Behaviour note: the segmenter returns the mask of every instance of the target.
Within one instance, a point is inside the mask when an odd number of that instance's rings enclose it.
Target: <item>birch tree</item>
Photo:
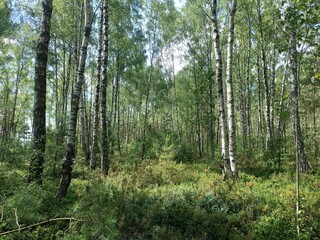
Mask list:
[[[230,14],[229,23],[228,43],[227,50],[227,72],[226,80],[227,102],[228,123],[229,139],[229,154],[231,171],[234,176],[237,176],[238,172],[237,168],[236,149],[236,128],[234,108],[234,96],[233,92],[232,69],[233,52],[234,32],[234,21],[237,5],[237,0],[233,0]]]
[[[258,7],[257,12],[258,10],[259,31],[260,35],[260,48],[263,67],[263,78],[264,90],[265,108],[265,112],[266,134],[266,150],[269,152],[273,143],[273,130],[271,120],[270,98],[269,82],[268,69],[267,63],[266,48],[264,42],[264,32],[262,27],[263,23],[262,14],[262,7],[260,1],[261,0],[258,0],[257,3]]]
[[[92,136],[92,145],[91,154],[90,165],[92,169],[96,169],[96,161],[97,163],[99,148],[98,150],[99,130],[98,132],[100,118],[99,114],[100,106],[100,100],[101,78],[101,71],[102,67],[101,65],[103,37],[103,2],[102,0],[99,6],[100,9],[99,24],[98,49],[97,64],[96,86],[95,88],[94,107],[93,125]]]
[[[76,153],[75,145],[76,143],[76,134],[78,113],[81,94],[84,83],[84,76],[85,66],[87,55],[87,50],[90,36],[91,32],[91,24],[92,18],[91,5],[90,0],[85,0],[85,27],[83,35],[82,43],[81,47],[79,63],[74,91],[72,95],[70,114],[70,117],[68,125],[67,141],[66,146],[65,154],[62,165],[60,182],[56,197],[60,199],[66,196],[71,180],[72,167]]]
[[[108,149],[108,140],[107,117],[107,104],[106,100],[107,94],[107,77],[108,55],[109,34],[108,30],[109,22],[109,0],[104,0],[103,13],[103,28],[104,32],[103,49],[103,64],[101,84],[101,124],[102,128],[101,137],[101,169],[103,174],[107,175],[108,173],[109,168]]]
[[[216,64],[216,76],[217,88],[218,102],[219,120],[221,139],[221,151],[223,164],[222,165],[222,169],[224,178],[227,178],[230,172],[229,151],[228,132],[224,100],[225,102],[224,95],[223,84],[222,73],[223,75],[222,57],[220,45],[220,38],[218,22],[217,15],[217,0],[212,0],[212,14],[213,36],[213,40],[215,56]]]
[[[42,17],[40,31],[40,35],[38,40],[35,64],[34,90],[35,96],[34,100],[33,117],[33,153],[30,165],[29,171],[28,182],[35,182],[42,185],[43,166],[45,158],[46,132],[46,81],[47,69],[48,53],[48,49],[50,38],[50,33],[52,10],[52,0],[42,0]]]
[[[306,157],[300,123],[299,108],[299,86],[298,65],[297,34],[296,29],[297,23],[297,10],[295,5],[291,0],[288,7],[287,11],[289,22],[289,66],[291,71],[290,74],[290,111],[295,147],[297,162],[296,164],[299,172],[306,172],[308,168],[308,165]]]

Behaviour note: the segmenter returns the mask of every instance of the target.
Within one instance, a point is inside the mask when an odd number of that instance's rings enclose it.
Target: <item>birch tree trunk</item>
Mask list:
[[[101,1],[100,6],[99,30],[98,47],[97,66],[96,85],[95,89],[94,106],[93,126],[92,135],[92,147],[90,161],[90,165],[92,169],[96,169],[96,163],[98,158],[99,146],[98,148],[99,130],[98,131],[100,118],[99,114],[100,104],[101,72],[102,45],[103,37],[103,1]]]
[[[216,64],[216,75],[217,87],[218,103],[220,132],[221,134],[221,144],[222,162],[223,160],[222,169],[224,179],[227,178],[230,172],[229,156],[228,141],[228,133],[225,110],[224,101],[223,81],[222,78],[222,57],[220,45],[219,34],[219,30],[217,18],[217,0],[213,0],[212,5],[212,13],[213,35],[213,41],[215,54]]]
[[[14,97],[12,110],[11,127],[10,125],[11,138],[14,138],[16,134],[16,113],[17,103],[19,91],[20,83],[23,77],[23,71],[25,68],[25,62],[23,61],[24,57],[25,47],[22,47],[17,63],[18,67],[16,75],[15,85],[14,92]]]
[[[153,49],[150,54],[151,54],[150,67],[148,77],[148,83],[146,96],[145,105],[144,125],[143,129],[141,154],[141,158],[142,160],[145,158],[146,144],[147,123],[149,110],[149,99],[151,87],[151,83],[153,70],[153,62],[154,54]]]
[[[89,127],[87,123],[88,123],[88,119],[86,107],[85,93],[84,92],[81,94],[80,101],[80,127],[81,135],[80,133],[81,139],[82,150],[85,158],[85,163],[88,167],[90,164],[90,157],[89,138],[89,130],[88,132]]]
[[[233,53],[234,31],[234,21],[237,5],[237,0],[233,0],[232,5],[229,22],[228,46],[227,49],[227,69],[226,80],[227,102],[228,123],[229,139],[229,150],[230,166],[233,176],[237,176],[238,172],[237,166],[236,151],[236,127],[235,123],[234,104],[233,88],[232,75],[232,67]]]
[[[117,79],[116,85],[117,93],[117,125],[117,146],[119,155],[121,156],[121,145],[120,128],[121,118],[120,113],[121,115],[120,106],[120,73],[119,76]],[[121,71],[122,73],[122,69],[121,67]]]
[[[76,80],[74,91],[72,95],[70,114],[70,119],[68,125],[68,130],[67,139],[66,150],[62,165],[61,176],[60,182],[56,197],[60,200],[62,198],[66,196],[71,180],[72,167],[74,159],[76,154],[75,149],[76,139],[77,119],[78,115],[79,105],[83,84],[84,86],[84,75],[87,52],[88,45],[91,32],[91,22],[92,18],[91,5],[90,0],[85,0],[85,29],[81,47],[80,55],[79,64],[77,75],[77,82]]]
[[[108,52],[109,34],[108,30],[109,12],[109,0],[104,0],[104,4],[103,8],[104,12],[103,21],[104,39],[103,44],[103,65],[101,85],[101,124],[102,128],[101,137],[101,168],[103,175],[107,175],[109,170],[108,147],[108,139],[107,116],[107,104],[106,100],[107,94],[107,76],[108,56]]]
[[[35,66],[35,76],[34,81],[35,85],[34,89],[35,95],[34,101],[33,118],[33,152],[29,170],[28,182],[35,182],[42,185],[43,166],[45,157],[46,133],[46,75],[48,55],[48,49],[50,38],[50,33],[52,10],[52,0],[43,0],[42,3],[43,10],[41,23],[39,40],[38,40],[36,57]]]
[[[308,169],[308,164],[306,156],[304,147],[304,143],[301,130],[299,112],[299,93],[298,70],[298,57],[297,46],[296,33],[293,25],[290,34],[289,59],[289,63],[291,71],[290,84],[290,110],[293,133],[294,138],[295,148],[297,159],[297,167],[299,170],[299,172],[306,172]]]
[[[262,23],[261,7],[260,0],[258,0],[258,16],[260,28],[259,27],[260,33],[260,45],[262,57],[263,71],[264,94],[265,102],[265,111],[266,131],[266,150],[269,151],[273,142],[273,130],[271,122],[270,98],[269,82],[268,75],[268,71],[266,53],[264,42],[264,38],[262,26],[263,22]]]
[[[288,63],[285,63],[283,75],[281,85],[280,99],[278,109],[278,114],[277,133],[278,151],[278,169],[280,169],[281,163],[282,141],[282,139],[284,124],[282,118],[282,114],[281,114],[283,111],[284,99],[286,83],[287,73],[287,67]]]

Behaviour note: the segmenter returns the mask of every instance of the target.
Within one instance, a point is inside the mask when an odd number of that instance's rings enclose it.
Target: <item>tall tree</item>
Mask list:
[[[217,0],[212,0],[212,18],[213,30],[214,48],[216,63],[216,77],[217,87],[218,101],[219,121],[221,137],[221,151],[223,164],[222,166],[224,179],[228,177],[230,172],[229,152],[228,133],[227,123],[225,110],[224,97],[223,83],[222,74],[223,76],[222,56],[220,44],[220,38],[218,22],[217,5]]]
[[[294,1],[289,1],[289,5],[287,11],[289,22],[289,64],[291,72],[290,77],[290,112],[292,125],[292,129],[294,137],[295,148],[297,161],[296,165],[300,172],[306,172],[308,168],[308,164],[306,156],[304,147],[304,143],[302,135],[300,123],[299,108],[299,84],[298,67],[297,32],[296,26],[297,26],[299,16],[298,10],[295,5]]]
[[[42,185],[42,179],[45,150],[46,140],[46,79],[47,69],[48,53],[48,49],[50,38],[50,31],[52,11],[52,0],[42,0],[42,17],[40,30],[40,34],[37,46],[36,61],[35,60],[34,94],[35,92],[33,115],[33,153],[30,165],[28,180],[28,182],[35,182]]]
[[[99,137],[98,136],[99,130],[98,132],[100,117],[99,115],[100,103],[101,75],[101,61],[102,55],[103,33],[103,1],[101,1],[99,7],[100,11],[99,22],[98,51],[97,62],[97,67],[96,84],[95,88],[94,105],[93,121],[92,138],[92,145],[91,154],[90,165],[92,169],[95,169],[98,156],[97,156],[99,151],[98,146],[98,141]]]
[[[85,64],[86,62],[88,45],[91,32],[92,17],[91,4],[91,0],[85,0],[85,27],[83,35],[82,43],[81,47],[79,63],[77,74],[77,79],[74,90],[72,96],[70,113],[70,117],[68,125],[68,131],[65,155],[63,160],[61,172],[61,177],[59,186],[56,197],[60,199],[66,196],[71,180],[72,167],[76,152],[75,146],[76,142],[76,138],[77,122],[79,106],[82,89],[84,82],[84,78]]]
[[[103,28],[104,32],[103,49],[103,66],[101,84],[101,124],[102,128],[101,135],[101,169],[103,174],[107,175],[109,170],[109,166],[108,145],[108,139],[107,116],[107,79],[108,56],[109,36],[109,0],[104,0],[103,13]]]
[[[238,172],[237,166],[236,149],[236,125],[234,109],[234,96],[233,92],[232,69],[233,51],[234,33],[234,25],[235,25],[234,21],[237,5],[237,0],[233,0],[230,14],[229,23],[229,32],[228,37],[227,56],[226,82],[227,104],[228,122],[229,140],[229,154],[231,171],[234,176],[237,176]]]
[[[266,49],[264,41],[265,41],[264,37],[265,31],[264,33],[263,29],[262,6],[260,0],[258,0],[257,3],[258,19],[259,23],[260,43],[260,48],[262,60],[263,70],[263,78],[264,90],[265,108],[265,112],[266,134],[266,150],[270,152],[273,142],[273,130],[271,121],[271,117],[270,96],[270,88],[269,84],[268,67],[267,62]]]

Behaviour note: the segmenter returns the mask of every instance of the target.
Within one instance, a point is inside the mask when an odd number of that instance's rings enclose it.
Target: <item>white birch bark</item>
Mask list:
[[[265,107],[265,111],[266,131],[266,150],[269,151],[273,142],[273,130],[271,122],[270,98],[269,81],[268,73],[267,60],[265,47],[264,42],[264,38],[262,26],[263,22],[262,23],[261,7],[260,0],[258,0],[258,17],[260,28],[260,42],[261,54],[263,67],[264,91]]]
[[[217,89],[218,99],[219,121],[221,137],[221,150],[223,165],[222,163],[223,175],[224,178],[228,177],[230,170],[229,160],[228,137],[228,132],[226,118],[224,102],[224,95],[222,75],[222,56],[221,52],[219,34],[219,30],[217,18],[217,0],[212,0],[212,13],[213,35],[213,42],[215,55],[216,65],[216,73]]]
[[[232,0],[232,6],[230,14],[229,25],[228,41],[227,52],[227,65],[226,82],[227,104],[228,123],[229,139],[229,151],[230,165],[233,176],[237,176],[237,172],[238,172],[237,168],[236,149],[236,127],[235,123],[234,104],[233,84],[232,77],[232,67],[233,53],[234,31],[234,21],[237,5],[237,0]]]

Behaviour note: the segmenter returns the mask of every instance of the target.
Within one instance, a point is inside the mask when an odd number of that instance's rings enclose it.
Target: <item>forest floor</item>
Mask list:
[[[178,163],[169,159],[139,161],[131,158],[114,158],[109,176],[101,176],[99,171],[91,171],[80,163],[76,163],[72,181],[67,197],[60,202],[55,201],[55,193],[60,179],[56,170],[48,165],[45,172],[43,187],[25,184],[28,166],[26,161],[24,165],[15,158],[0,162],[0,211],[1,216],[0,227],[0,239],[178,239],[315,239],[319,239],[320,233],[320,180],[318,174],[303,174],[300,179],[301,209],[299,218],[300,236],[297,236],[295,215],[296,193],[294,168],[288,164],[286,171],[276,172],[259,163],[250,167],[240,166],[239,180],[223,181],[219,170],[211,163],[202,160],[192,163]],[[15,229],[22,231],[3,235],[1,234]],[[22,229],[37,223],[41,223],[26,229]]]

